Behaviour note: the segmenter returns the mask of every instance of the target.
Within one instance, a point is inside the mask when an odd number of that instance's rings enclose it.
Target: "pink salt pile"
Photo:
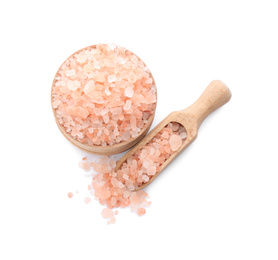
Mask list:
[[[124,208],[129,206],[132,212],[136,212],[140,217],[146,213],[146,209],[151,203],[148,199],[148,194],[143,190],[136,191],[137,188],[146,183],[158,172],[162,164],[175,152],[179,149],[186,138],[186,131],[184,127],[177,123],[170,123],[160,131],[152,140],[130,157],[126,161],[119,170],[115,171],[116,161],[103,156],[98,162],[92,162],[84,161],[98,173],[93,177],[92,184],[88,188],[98,201],[103,205],[107,207],[103,210],[102,215],[104,218],[109,219],[108,223],[115,223],[115,215],[112,209],[120,207]],[[84,170],[87,170],[87,165],[82,165]]]
[[[54,111],[59,123],[73,138],[82,143],[89,145],[97,145],[104,146],[111,145],[125,141],[137,136],[143,128],[154,111],[156,103],[156,87],[153,81],[152,75],[141,59],[123,47],[112,45],[99,44],[81,50],[72,55],[62,64],[55,77],[52,89],[52,104]]]

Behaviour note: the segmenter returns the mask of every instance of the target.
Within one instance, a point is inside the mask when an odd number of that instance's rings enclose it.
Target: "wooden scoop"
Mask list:
[[[198,130],[203,121],[209,114],[229,101],[231,97],[231,93],[228,87],[222,82],[217,80],[211,82],[197,101],[187,108],[183,110],[174,112],[170,114],[161,122],[147,135],[134,147],[127,153],[118,161],[116,167],[117,171],[125,161],[137,151],[150,141],[150,140],[168,124],[171,122],[176,122],[180,124],[185,127],[187,133],[187,137],[179,149],[175,152],[161,165],[160,169],[148,182],[141,185],[141,186],[136,189],[139,190],[145,187],[151,183],[179,153],[187,147],[196,139]]]

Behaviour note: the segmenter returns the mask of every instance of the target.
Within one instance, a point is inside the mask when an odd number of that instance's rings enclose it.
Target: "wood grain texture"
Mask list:
[[[148,120],[144,127],[139,133],[137,137],[131,138],[129,140],[118,143],[120,144],[115,144],[111,146],[107,146],[103,147],[104,146],[90,145],[84,144],[80,142],[73,138],[70,134],[66,132],[65,128],[58,122],[58,119],[56,115],[56,111],[53,107],[52,105],[53,101],[53,97],[52,93],[53,87],[56,82],[56,78],[60,69],[62,65],[61,65],[56,74],[53,80],[51,91],[51,105],[52,109],[55,119],[57,125],[61,132],[64,136],[68,140],[74,145],[79,148],[87,152],[98,155],[102,155],[106,156],[120,153],[125,151],[129,149],[135,145],[137,143],[146,135],[150,128],[154,119],[156,108],[157,103],[156,101],[155,106],[153,112],[148,119]],[[96,47],[96,45],[92,45],[81,49],[77,51],[68,57],[68,58],[75,54],[81,52],[79,51],[83,50]],[[150,71],[150,75],[153,81],[153,84],[156,86],[153,76]],[[138,57],[139,60],[141,60],[136,54],[132,53],[133,54]],[[156,100],[157,98],[157,91],[156,93]],[[145,62],[144,65],[146,66]]]
[[[159,132],[168,124],[171,122],[176,122],[184,126],[187,133],[187,137],[178,150],[171,155],[161,166],[160,171],[153,176],[149,181],[138,188],[138,190],[142,189],[151,183],[177,156],[195,140],[197,136],[198,130],[204,119],[211,113],[218,108],[222,106],[228,102],[231,97],[231,93],[228,87],[222,82],[217,80],[211,82],[197,101],[187,108],[183,110],[170,113],[165,119],[161,122],[139,143],[134,147],[124,156],[117,162],[116,170],[126,161],[129,156],[133,155],[136,151],[140,149],[146,144]]]

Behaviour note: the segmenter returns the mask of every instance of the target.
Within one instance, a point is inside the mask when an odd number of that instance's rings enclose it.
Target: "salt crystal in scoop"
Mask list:
[[[182,140],[180,136],[179,135],[175,135],[175,134],[171,136],[169,140],[169,143],[172,151],[177,151],[181,145],[182,144]]]
[[[162,164],[176,151],[180,148],[185,139],[180,137],[179,132],[187,133],[185,129],[182,125],[176,123],[174,124],[170,123],[165,127],[158,133],[145,145],[140,149],[130,156],[126,162],[122,164],[120,170],[126,170],[129,174],[129,178],[136,179],[132,184],[136,189],[143,184],[148,182],[159,170]],[[137,165],[141,165],[134,170],[132,162],[135,160]],[[122,181],[126,184],[126,178]]]

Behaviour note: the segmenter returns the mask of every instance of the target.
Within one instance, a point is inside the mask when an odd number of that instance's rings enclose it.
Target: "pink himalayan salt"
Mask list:
[[[177,151],[181,145],[182,144],[182,140],[180,136],[179,135],[175,135],[175,134],[171,136],[169,140],[170,147],[172,151]]]
[[[181,139],[185,139],[187,136],[186,132],[184,132],[180,133],[180,135]]]
[[[83,161],[79,162],[79,167],[88,172],[89,171],[91,167],[89,163],[86,161]]]
[[[116,218],[114,218],[116,217],[112,218],[106,222],[108,223],[106,224],[114,224],[116,222]]]
[[[68,193],[68,198],[72,198],[73,197],[73,193],[71,192]]]
[[[148,194],[144,191],[137,191],[135,192],[128,189],[128,186],[124,185],[117,174],[113,169],[116,165],[114,160],[109,160],[108,157],[102,157],[98,163],[91,163],[94,169],[101,169],[103,173],[99,173],[95,175],[92,182],[92,186],[94,189],[94,194],[95,198],[99,201],[101,205],[106,205],[107,209],[111,209],[115,208],[120,207],[124,208],[130,206],[131,211],[135,212],[139,208],[143,208],[148,207],[151,203],[147,200]],[[106,216],[108,218],[106,214],[111,214],[111,211],[104,211],[102,215]],[[115,219],[111,218],[108,222],[110,224],[115,222]],[[110,168],[110,171],[104,170]],[[115,211],[115,215],[117,214]]]
[[[126,95],[124,96],[131,98],[133,95],[134,91],[131,87],[127,87],[125,90],[124,94]]]
[[[136,137],[147,122],[155,107],[156,99],[156,89],[150,72],[143,62],[139,58],[129,51],[124,48],[112,45],[99,44],[95,46],[82,49],[67,59],[57,73],[53,83],[52,94],[52,105],[59,123],[65,130],[69,134],[75,139],[82,143],[89,145],[111,145],[125,141],[132,137]]]
[[[88,204],[91,202],[91,198],[90,197],[86,197],[84,200],[85,203]]]
[[[104,209],[102,215],[106,218],[110,218],[109,223],[114,223],[115,220],[112,209],[115,208],[120,207],[124,208],[129,206],[132,212],[137,212],[138,215],[144,215],[146,211],[145,208],[150,206],[151,202],[147,200],[149,195],[143,190],[133,191],[137,188],[146,183],[159,171],[160,167],[174,152],[171,148],[170,139],[177,135],[182,142],[180,144],[174,141],[175,149],[179,149],[185,139],[179,136],[186,132],[185,128],[178,124],[174,124],[170,123],[164,128],[148,143],[133,155],[129,157],[119,170],[115,171],[114,169],[116,165],[115,161],[107,157],[103,157],[96,163],[91,161],[90,165],[98,172],[93,178],[91,187],[94,189],[94,195],[101,205],[106,205],[107,208]]]
[[[104,208],[101,213],[103,217],[103,218],[108,219],[109,219],[107,222],[108,224],[115,223],[116,219],[114,215],[114,213],[111,209],[107,208]]]
[[[112,210],[108,208],[104,208],[102,211],[102,213],[101,213],[104,218],[108,219],[113,217],[114,215],[113,211]]]
[[[139,208],[138,210],[137,208],[136,214],[137,212],[138,216],[141,216],[145,214],[146,213],[146,209],[144,208]]]
[[[127,161],[123,163],[121,168],[117,171],[118,179],[126,185],[130,190],[136,189],[143,184],[148,182],[159,170],[162,164],[176,151],[180,148],[185,139],[180,137],[181,134],[186,133],[185,129],[182,125],[175,123],[170,123],[160,131],[160,132],[156,134],[152,140],[136,152],[136,153],[129,157]]]
[[[67,82],[67,86],[70,90],[75,91],[80,87],[81,83],[79,81],[75,80],[74,81],[70,80]]]
[[[132,104],[131,100],[127,100],[123,108],[125,111],[126,111],[130,109]]]

